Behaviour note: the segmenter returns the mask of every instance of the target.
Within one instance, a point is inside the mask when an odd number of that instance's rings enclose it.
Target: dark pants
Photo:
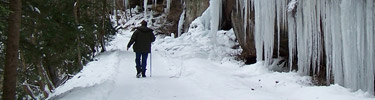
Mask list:
[[[137,74],[141,72],[142,70],[142,74],[145,75],[146,68],[147,62],[148,53],[144,53],[136,52],[136,59],[135,60],[136,64]]]

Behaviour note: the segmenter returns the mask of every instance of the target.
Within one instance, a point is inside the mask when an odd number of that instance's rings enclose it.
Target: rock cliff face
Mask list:
[[[171,1],[170,8],[169,12],[165,14],[167,15],[166,20],[167,23],[166,23],[162,26],[156,29],[160,32],[168,35],[172,33],[175,33],[175,35],[178,31],[178,25],[180,18],[180,16],[185,16],[185,17],[182,30],[186,32],[188,30],[189,26],[193,20],[202,15],[203,12],[208,8],[209,4],[209,0],[169,0]],[[152,10],[156,10],[160,12],[160,7],[162,7],[166,8],[167,4],[167,0],[158,0],[158,4],[156,5],[159,7],[153,7]],[[130,6],[133,7],[137,6],[142,6],[144,0],[133,0],[131,1],[130,2]],[[185,15],[181,15],[184,10],[186,11]],[[150,4],[153,2],[150,0],[149,1],[148,3]]]
[[[226,11],[231,11],[231,13],[225,13],[230,15],[226,15],[226,16],[230,16],[233,28],[238,41],[243,51],[241,55],[241,59],[246,59],[248,63],[255,63],[256,61],[256,53],[254,35],[254,14],[246,13],[247,15],[247,19],[246,28],[245,27],[245,18],[244,20],[245,13],[243,13],[242,9],[244,9],[240,6],[236,6],[239,5],[241,5],[241,2],[233,1],[231,2],[235,2],[230,5],[226,5],[229,6],[233,6],[229,8],[226,8]],[[248,11],[250,9],[249,7]],[[250,11],[253,12],[253,10]]]
[[[231,13],[233,12],[232,10],[234,9],[236,1],[234,0],[223,0],[222,3],[223,4],[222,7],[223,5],[222,10],[222,15],[223,13],[220,27],[220,29],[226,30],[230,30],[229,29],[233,28],[232,21],[232,17]]]
[[[222,15],[219,29],[226,30],[233,28],[238,41],[240,46],[243,50],[240,56],[241,59],[245,60],[247,64],[255,63],[257,55],[256,56],[255,38],[254,34],[255,30],[255,16],[254,8],[247,7],[247,13],[245,13],[244,5],[250,6],[252,2],[248,2],[239,0],[223,0],[221,11]],[[166,19],[167,23],[164,25],[158,28],[159,32],[168,34],[173,33],[177,33],[179,20],[180,20],[180,16],[185,16],[184,23],[182,28],[185,33],[193,20],[202,15],[203,12],[206,11],[209,6],[209,0],[181,0],[171,0],[171,7],[170,11],[167,15]],[[286,26],[280,29],[280,39],[275,33],[274,54],[273,58],[283,57],[284,59],[288,59],[288,38]],[[153,10],[160,12],[161,7],[166,7],[166,0],[159,0],[157,7],[153,7]],[[138,4],[142,4],[143,0],[136,0],[129,3],[134,6]],[[274,29],[276,33],[278,31],[275,25]],[[180,14],[185,10],[185,15]],[[153,1],[149,1],[150,5]],[[159,6],[163,4],[165,6]]]
[[[167,15],[167,22],[169,22],[171,23],[166,26],[162,28],[165,28],[166,32],[165,33],[169,34],[173,33],[177,33],[179,18],[180,20],[180,16],[183,10],[183,2],[182,4],[181,0],[171,0],[171,2],[170,7],[171,5],[170,11]]]
[[[186,10],[185,20],[183,25],[183,27],[184,25],[183,30],[186,32],[188,29],[192,21],[198,17],[201,16],[204,11],[208,8],[209,4],[209,0],[185,0],[185,4]]]

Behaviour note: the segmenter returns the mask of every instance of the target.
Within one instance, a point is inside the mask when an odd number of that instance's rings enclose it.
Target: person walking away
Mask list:
[[[135,28],[136,30],[133,34],[127,46],[127,51],[133,44],[133,49],[136,55],[135,61],[136,65],[137,74],[136,75],[137,79],[141,77],[139,76],[146,77],[146,69],[148,53],[152,52],[151,51],[151,43],[155,41],[155,35],[153,34],[153,30],[147,27],[147,23],[146,21],[142,21],[140,27],[137,27]]]

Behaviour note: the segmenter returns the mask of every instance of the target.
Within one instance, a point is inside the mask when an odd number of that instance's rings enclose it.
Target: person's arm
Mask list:
[[[155,36],[153,32],[152,31],[151,42],[154,42],[155,40]]]
[[[135,31],[132,36],[129,42],[128,41],[127,50],[132,46],[130,45],[133,45],[137,36],[137,33],[139,32]]]

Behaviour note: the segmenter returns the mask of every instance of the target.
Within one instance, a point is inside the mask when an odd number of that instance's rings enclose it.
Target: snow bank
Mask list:
[[[210,30],[206,29],[204,24],[205,22],[201,18],[197,18],[199,19],[194,20],[190,26],[188,32],[184,33],[179,37],[178,38],[168,37],[156,41],[154,45],[159,45],[153,50],[158,51],[165,51],[161,53],[167,53],[163,55],[167,55],[173,57],[191,58],[194,57],[205,58],[215,60],[222,60],[235,57],[233,55],[240,53],[241,49],[233,49],[231,48],[238,44],[235,41],[235,36],[233,30],[223,31],[225,30],[223,30],[216,32],[217,45],[214,49],[214,45],[212,43],[211,39]],[[209,56],[210,53],[213,49],[217,51],[217,56]]]
[[[239,70],[234,73],[234,75],[237,80],[237,82],[242,83],[246,85],[250,88],[251,93],[249,93],[252,99],[259,100],[372,100],[375,98],[367,98],[372,97],[371,95],[361,91],[353,92],[349,89],[343,87],[337,84],[329,86],[314,86],[311,82],[311,76],[302,76],[295,72],[274,72],[270,70],[264,66],[263,62],[257,62],[256,64],[243,66]]]
[[[79,89],[87,87],[90,87],[107,82],[113,81],[113,77],[117,74],[116,70],[118,66],[119,61],[118,58],[118,51],[108,51],[110,52],[103,53],[99,55],[99,56],[95,58],[96,60],[89,63],[82,69],[80,73],[76,74],[73,78],[69,79],[66,83],[56,88],[52,94],[50,95],[48,99],[50,99],[58,97],[58,96],[70,91],[74,91],[75,89]]]

